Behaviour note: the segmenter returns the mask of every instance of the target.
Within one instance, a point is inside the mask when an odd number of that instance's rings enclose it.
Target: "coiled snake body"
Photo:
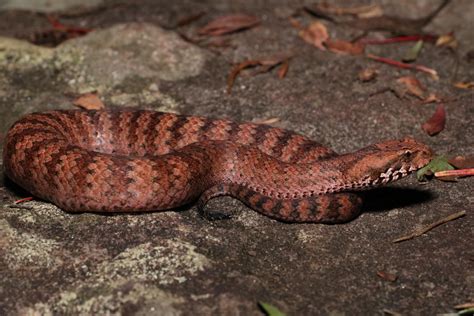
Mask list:
[[[427,146],[412,139],[392,140],[369,146],[353,153],[340,155],[325,147],[296,133],[270,126],[156,112],[127,110],[115,111],[93,111],[69,110],[30,114],[16,122],[7,133],[3,153],[3,162],[6,174],[15,182],[40,198],[50,201],[66,211],[109,212],[149,211],[170,209],[198,200],[198,206],[201,211],[208,200],[219,195],[230,195],[240,200],[253,209],[273,218],[291,222],[317,222],[332,223],[345,222],[357,216],[361,207],[361,199],[354,191],[379,185],[402,177],[426,164],[432,153]]]

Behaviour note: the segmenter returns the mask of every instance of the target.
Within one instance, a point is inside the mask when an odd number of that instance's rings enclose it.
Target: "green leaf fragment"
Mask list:
[[[420,40],[405,54],[405,56],[402,60],[405,62],[412,62],[416,61],[423,46],[423,42],[424,41]]]
[[[262,302],[259,302],[258,304],[268,316],[287,316],[277,308],[274,306],[270,304]]]
[[[465,310],[458,311],[457,315],[463,316],[466,315],[466,316],[469,315],[473,315],[474,313],[474,307],[470,307],[472,308],[463,309]]]
[[[454,170],[455,168],[450,164],[449,163],[447,158],[443,156],[436,156],[424,167],[418,170],[417,173],[417,177],[418,181],[427,181],[429,176],[435,173],[435,172],[447,170]]]

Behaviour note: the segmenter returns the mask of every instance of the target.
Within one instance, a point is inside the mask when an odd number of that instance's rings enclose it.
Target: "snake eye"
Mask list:
[[[404,155],[406,158],[410,158],[412,155],[412,151],[408,150],[407,149],[404,153]]]

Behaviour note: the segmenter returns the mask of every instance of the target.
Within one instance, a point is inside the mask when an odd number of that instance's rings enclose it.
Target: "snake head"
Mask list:
[[[347,171],[347,176],[352,179],[353,183],[350,188],[355,189],[362,189],[365,187],[386,183],[397,180],[426,165],[430,160],[432,156],[432,150],[426,145],[417,141],[412,138],[407,138],[400,140],[390,140],[375,144],[362,149],[354,153],[355,158],[352,164]]]

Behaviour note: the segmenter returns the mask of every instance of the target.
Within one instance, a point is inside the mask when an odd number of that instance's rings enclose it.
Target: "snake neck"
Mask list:
[[[402,178],[428,163],[431,156],[431,151],[427,146],[407,137],[408,139],[389,141],[369,146],[355,152],[341,155],[307,164],[290,164],[280,162],[254,150],[236,156],[241,158],[233,160],[228,170],[233,170],[231,179],[241,185],[268,196],[287,199],[341,192],[364,190]]]

